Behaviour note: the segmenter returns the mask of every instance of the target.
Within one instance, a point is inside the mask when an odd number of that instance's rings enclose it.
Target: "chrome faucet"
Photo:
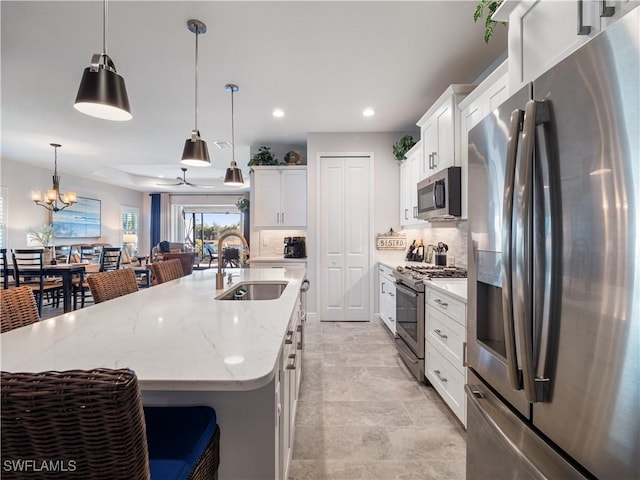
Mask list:
[[[224,279],[225,275],[222,269],[222,262],[223,260],[222,256],[223,242],[226,238],[233,236],[238,237],[242,242],[245,250],[245,254],[249,254],[249,247],[247,242],[243,235],[237,230],[234,230],[223,233],[220,237],[218,241],[218,268],[216,276],[216,289],[218,290],[224,288]]]

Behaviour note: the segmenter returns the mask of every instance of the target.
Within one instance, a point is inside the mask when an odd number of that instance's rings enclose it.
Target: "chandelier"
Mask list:
[[[57,149],[62,145],[54,143],[49,144],[54,148],[54,167],[53,184],[52,188],[44,192],[44,199],[43,197],[43,193],[39,191],[32,191],[31,199],[35,203],[52,211],[57,212],[73,204],[77,203],[77,196],[76,192],[68,192],[64,194],[61,194],[59,189],[60,181],[60,177],[57,172]]]

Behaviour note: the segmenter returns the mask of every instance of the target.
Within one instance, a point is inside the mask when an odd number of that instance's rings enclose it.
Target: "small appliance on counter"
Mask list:
[[[295,236],[291,237],[284,237],[284,258],[306,258],[306,241],[305,237]]]

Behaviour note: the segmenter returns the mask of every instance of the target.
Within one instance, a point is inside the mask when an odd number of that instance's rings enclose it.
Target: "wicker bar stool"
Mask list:
[[[164,261],[156,262],[151,264],[152,273],[155,278],[157,283],[159,284],[174,280],[184,276],[181,260],[177,259],[172,259]]]
[[[96,304],[138,291],[138,286],[136,277],[134,271],[130,269],[123,269],[91,274],[86,278],[93,297]]]
[[[26,286],[0,290],[0,334],[17,328],[35,323],[40,320],[37,304],[32,289]]]
[[[143,407],[136,374],[128,369],[96,369],[58,372],[22,373],[1,372],[1,451],[3,462],[3,479],[22,478],[35,478],[27,472],[7,467],[22,459],[33,459],[39,468],[43,462],[56,462],[57,469],[41,469],[34,475],[41,479],[79,478],[84,480],[101,479],[215,479],[219,463],[219,445],[220,431],[217,423],[215,410],[209,407]]]

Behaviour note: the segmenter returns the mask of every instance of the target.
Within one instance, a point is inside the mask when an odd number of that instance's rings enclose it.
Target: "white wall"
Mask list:
[[[405,133],[381,132],[379,133],[308,133],[307,149],[308,161],[308,227],[307,232],[308,276],[312,284],[307,297],[307,309],[310,320],[317,320],[320,304],[320,292],[317,288],[320,284],[320,272],[317,264],[319,248],[317,231],[319,219],[316,202],[317,187],[319,183],[319,167],[317,157],[320,153],[325,154],[333,152],[344,154],[349,152],[370,153],[373,157],[374,184],[372,210],[373,208],[373,234],[388,232],[389,228],[399,229],[399,166],[392,152],[392,147]],[[370,312],[376,310],[373,303]],[[413,136],[418,136],[414,131]],[[372,301],[376,300],[372,295]]]
[[[76,238],[72,239],[56,238],[55,244],[60,245],[86,243],[110,243],[117,246],[121,240],[121,204],[140,208],[140,219],[139,250],[145,252],[149,243],[149,223],[150,205],[148,194],[75,176],[65,172],[60,172],[60,188],[62,192],[75,191],[78,196],[101,200],[101,214],[102,226],[100,238]],[[0,184],[7,189],[7,222],[8,231],[6,248],[22,248],[27,246],[27,229],[49,223],[50,211],[31,202],[31,191],[51,188],[53,171],[0,158]]]

